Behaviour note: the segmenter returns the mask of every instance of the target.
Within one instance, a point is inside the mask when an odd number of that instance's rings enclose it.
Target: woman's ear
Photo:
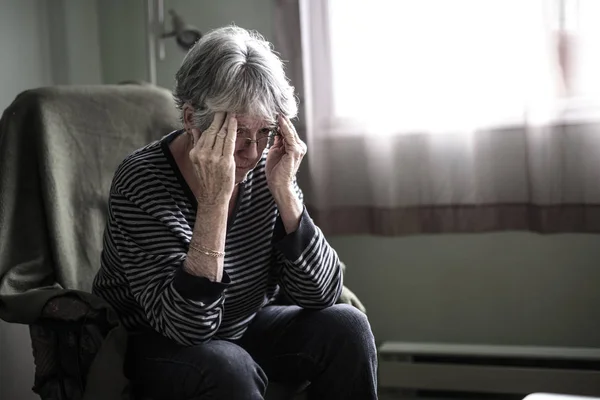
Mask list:
[[[187,133],[192,134],[192,129],[195,128],[194,117],[194,108],[190,105],[187,102],[183,107],[183,118],[184,128]]]

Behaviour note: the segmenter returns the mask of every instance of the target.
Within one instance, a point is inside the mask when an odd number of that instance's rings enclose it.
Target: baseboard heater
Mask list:
[[[498,394],[527,394],[541,392],[595,396],[600,396],[600,348],[570,348],[523,346],[480,345],[427,343],[385,342],[379,348],[379,385],[381,389],[463,392]]]

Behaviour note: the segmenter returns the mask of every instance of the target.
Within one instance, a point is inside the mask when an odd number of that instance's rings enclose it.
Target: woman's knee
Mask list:
[[[234,385],[246,388],[249,390],[253,387],[266,388],[267,383],[266,376],[260,367],[244,349],[237,345],[230,342],[220,340],[216,340],[204,344],[188,348],[188,352],[184,357],[187,361],[191,362],[200,374],[216,385]]]
[[[138,377],[136,386],[143,393],[155,393],[158,398],[163,398],[167,391],[171,399],[189,399],[211,394],[218,398],[261,399],[266,389],[267,383],[267,377],[260,367],[244,349],[230,342],[218,340],[214,340],[203,344],[187,347],[181,347],[175,352],[167,357],[146,358],[143,365],[139,365]]]
[[[370,324],[366,315],[355,307],[345,304],[338,304],[317,312],[315,323],[321,327],[322,332],[326,335],[338,338],[343,338],[348,342],[355,343],[369,351],[375,351],[374,339]]]

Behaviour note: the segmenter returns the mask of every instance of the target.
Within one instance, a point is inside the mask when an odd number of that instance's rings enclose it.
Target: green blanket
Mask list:
[[[38,320],[44,307],[50,299],[76,289],[75,293],[93,308],[99,309],[108,307],[103,301],[89,294],[94,276],[99,267],[106,210],[106,200],[114,171],[125,156],[135,149],[159,138],[180,125],[170,92],[153,87],[132,85],[107,86],[41,88],[21,93],[4,112],[0,121],[0,318],[9,322],[32,324]],[[120,399],[126,381],[120,368],[105,368],[122,361],[126,339],[124,330],[117,321],[112,321],[114,328],[108,333],[89,372],[85,399]]]
[[[89,291],[99,264],[106,208],[106,200],[113,174],[121,160],[133,150],[161,137],[178,125],[178,117],[169,91],[151,87],[108,85],[104,86],[43,88],[22,93],[4,112],[0,121],[0,296],[24,293],[31,289],[52,286]],[[5,307],[0,307],[0,318],[13,322],[29,322]]]

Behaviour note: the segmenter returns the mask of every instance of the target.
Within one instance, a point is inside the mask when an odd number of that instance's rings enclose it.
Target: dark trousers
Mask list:
[[[305,310],[295,306],[268,306],[259,312],[242,339],[234,342],[214,339],[196,346],[184,347],[157,334],[149,334],[131,337],[126,365],[126,373],[133,382],[137,394],[157,400],[167,399],[171,400],[214,399],[230,400],[263,399],[269,380],[289,384],[298,384],[309,380],[308,398],[312,400],[367,400],[376,399],[376,374],[377,364],[375,343],[368,320],[364,314],[349,305],[337,305],[321,310]]]

